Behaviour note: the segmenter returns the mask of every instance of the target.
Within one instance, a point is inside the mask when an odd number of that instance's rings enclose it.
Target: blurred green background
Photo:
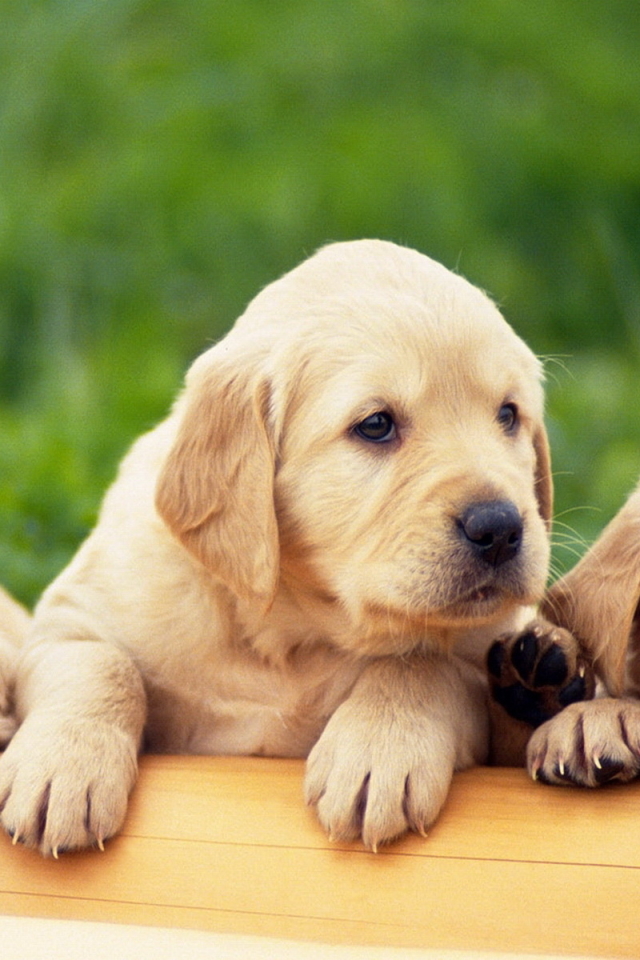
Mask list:
[[[556,570],[569,566],[621,503],[640,473],[640,5],[634,0],[365,0],[2,0],[0,42],[0,581],[29,603],[69,557],[92,523],[103,490],[130,441],[164,415],[191,359],[227,328],[257,290],[326,241],[376,235],[415,246],[487,288],[536,353],[550,357],[548,415],[557,485]]]

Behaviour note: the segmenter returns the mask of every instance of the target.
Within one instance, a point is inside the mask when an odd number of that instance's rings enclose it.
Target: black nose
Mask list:
[[[459,519],[458,523],[464,537],[471,545],[478,558],[495,567],[499,566],[515,557],[521,546],[523,530],[522,518],[513,503],[509,501],[490,501],[472,504]]]

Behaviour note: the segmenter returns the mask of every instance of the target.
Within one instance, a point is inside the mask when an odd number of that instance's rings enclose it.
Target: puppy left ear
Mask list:
[[[543,425],[535,430],[533,441],[536,458],[535,481],[535,492],[538,504],[538,509],[541,516],[550,530],[553,511],[553,486],[550,451],[547,434]]]
[[[273,600],[277,585],[279,566],[279,541],[273,494],[274,452],[267,423],[268,390],[265,381],[245,364],[235,363],[205,354],[191,368],[182,404],[186,404],[175,443],[160,473],[156,491],[156,507],[162,519],[185,547],[239,596],[257,601],[266,609]]]

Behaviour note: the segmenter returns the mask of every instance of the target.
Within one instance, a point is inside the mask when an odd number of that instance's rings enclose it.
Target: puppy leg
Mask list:
[[[59,640],[38,645],[27,651],[18,670],[18,711],[25,719],[0,760],[0,822],[14,839],[47,854],[93,845],[100,845],[120,828],[126,811],[128,795],[136,777],[138,749],[145,717],[145,695],[140,674],[128,656],[112,645],[95,640]]]
[[[17,728],[14,706],[14,697],[15,677],[20,647],[29,628],[30,618],[26,610],[21,606],[0,587],[0,749],[6,746]]]
[[[595,694],[595,677],[591,665],[583,655],[578,643],[570,633],[542,619],[530,623],[521,633],[499,637],[489,650],[487,661],[490,693],[491,739],[491,761],[497,765],[524,765],[526,748],[533,730],[572,703],[591,699]]]
[[[18,657],[18,650],[8,637],[0,629],[0,750],[4,748],[14,735],[18,725],[15,715],[14,695],[16,666]]]
[[[573,632],[602,677],[609,692],[615,695],[640,696],[640,490],[639,486],[592,547],[572,570],[550,589],[543,606],[546,616]],[[566,783],[595,786],[613,779],[625,782],[640,774],[640,702],[636,699],[614,699],[604,698],[572,705],[539,727],[532,736],[527,749],[527,763],[532,777],[555,784]]]
[[[628,692],[640,693],[640,485],[578,564],[550,589],[543,606],[544,616],[572,632],[592,659],[609,692],[614,696]]]
[[[486,690],[478,671],[461,661],[413,656],[404,660],[385,658],[373,661],[361,676],[348,699],[336,710],[309,756],[305,786],[307,803],[316,807],[320,820],[332,839],[350,841],[359,837],[373,850],[410,829],[423,834],[437,816],[445,800],[453,772],[486,760],[488,745],[488,721],[486,709]]]

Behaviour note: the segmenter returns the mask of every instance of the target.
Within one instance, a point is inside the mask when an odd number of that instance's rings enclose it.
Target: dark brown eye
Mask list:
[[[383,411],[379,411],[367,417],[354,427],[355,434],[364,440],[374,443],[383,443],[388,442],[394,439],[396,435],[396,428],[395,423],[391,415]]]
[[[498,411],[497,421],[505,433],[510,434],[514,433],[517,429],[519,421],[518,414],[518,409],[515,403],[504,403]]]

